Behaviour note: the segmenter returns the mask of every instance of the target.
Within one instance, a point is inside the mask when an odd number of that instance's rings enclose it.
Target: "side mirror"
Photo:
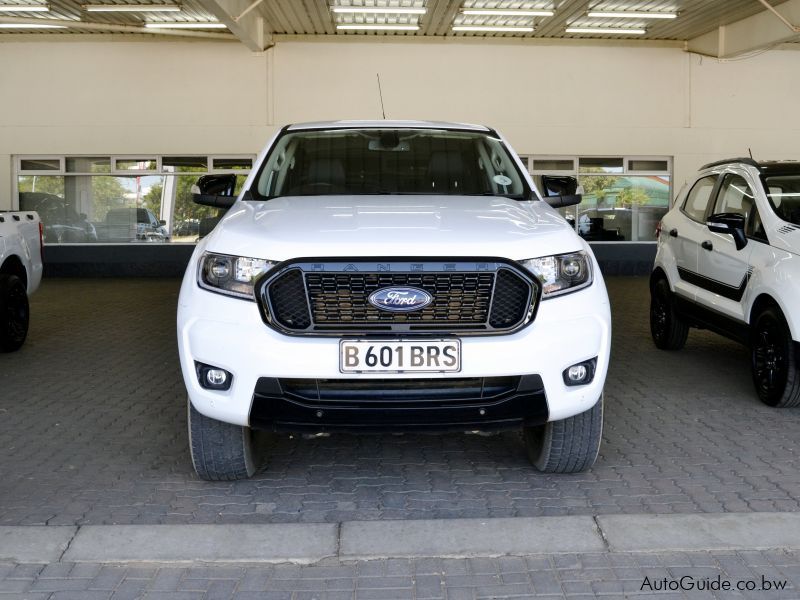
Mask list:
[[[575,177],[565,176],[541,175],[543,194],[545,197],[568,196],[579,194],[578,187],[578,182]]]
[[[738,213],[720,213],[709,216],[706,225],[711,232],[732,235],[736,246],[737,250],[743,249],[747,244],[747,239],[745,235],[745,216]]]
[[[166,226],[166,220],[162,220],[164,219],[160,220],[159,219],[159,224],[162,226]]]
[[[196,184],[192,186],[193,203],[225,209],[229,208],[234,204],[235,200],[234,190],[236,185],[236,174],[227,174],[225,175],[206,175],[199,178]]]
[[[556,208],[571,206],[580,204],[582,200],[582,196],[578,194],[571,194],[573,195],[551,196],[545,197],[544,200],[549,206]]]

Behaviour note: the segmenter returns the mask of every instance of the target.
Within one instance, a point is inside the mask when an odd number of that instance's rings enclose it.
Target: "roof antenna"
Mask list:
[[[748,147],[748,150],[751,161],[753,158],[753,157],[752,153],[751,148]]]
[[[378,87],[379,91],[379,95],[381,104],[382,116],[383,120],[386,120],[386,116],[385,112],[383,99],[382,94],[381,84],[380,77],[379,73],[376,73]]]

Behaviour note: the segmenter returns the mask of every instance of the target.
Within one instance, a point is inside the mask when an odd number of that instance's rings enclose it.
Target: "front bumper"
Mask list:
[[[182,371],[189,398],[196,409],[204,415],[229,423],[279,430],[324,431],[330,429],[381,430],[434,429],[487,429],[563,419],[590,409],[601,396],[608,367],[611,331],[609,302],[599,269],[595,263],[595,283],[581,291],[541,302],[534,323],[510,335],[462,337],[462,372],[443,374],[380,374],[344,375],[339,372],[339,338],[291,337],[274,331],[263,323],[256,303],[220,295],[198,288],[192,263],[183,282],[178,309],[178,340]],[[291,398],[264,383],[273,380],[352,380],[362,386],[372,379],[377,380],[433,380],[535,376],[542,382],[537,394],[519,393],[497,401],[445,407],[437,412],[433,408],[404,406],[398,408],[361,406],[321,407],[305,399]],[[230,390],[214,391],[202,388],[197,381],[195,361],[222,368],[234,374]],[[593,381],[589,384],[572,387],[565,385],[562,374],[570,365],[595,358],[597,362]],[[325,418],[315,416],[321,409]]]
[[[547,422],[548,412],[543,383],[538,375],[516,377],[440,379],[374,379],[369,381],[348,379],[325,380],[313,379],[260,378],[257,382],[250,414],[250,426],[261,430],[308,432],[344,431],[355,432],[481,430],[513,429]]]

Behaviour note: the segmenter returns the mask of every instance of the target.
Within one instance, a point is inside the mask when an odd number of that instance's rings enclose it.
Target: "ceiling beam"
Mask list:
[[[235,36],[251,50],[259,52],[265,50],[274,44],[262,14],[254,0],[198,0],[200,5],[217,18],[219,22],[224,23]]]
[[[687,49],[691,52],[723,58],[730,58],[765,49],[787,42],[797,41],[800,37],[797,28],[800,23],[800,0],[789,0],[774,7],[783,19],[769,10],[765,10],[753,16],[722,26],[717,29],[688,41]]]
[[[420,21],[421,28],[419,33],[422,35],[447,35],[458,12],[461,5],[461,0],[430,0],[427,4],[427,11]]]

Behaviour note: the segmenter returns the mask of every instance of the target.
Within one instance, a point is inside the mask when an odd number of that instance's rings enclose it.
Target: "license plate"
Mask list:
[[[461,368],[461,341],[457,339],[429,339],[425,340],[340,340],[340,373],[362,373],[459,372]]]

